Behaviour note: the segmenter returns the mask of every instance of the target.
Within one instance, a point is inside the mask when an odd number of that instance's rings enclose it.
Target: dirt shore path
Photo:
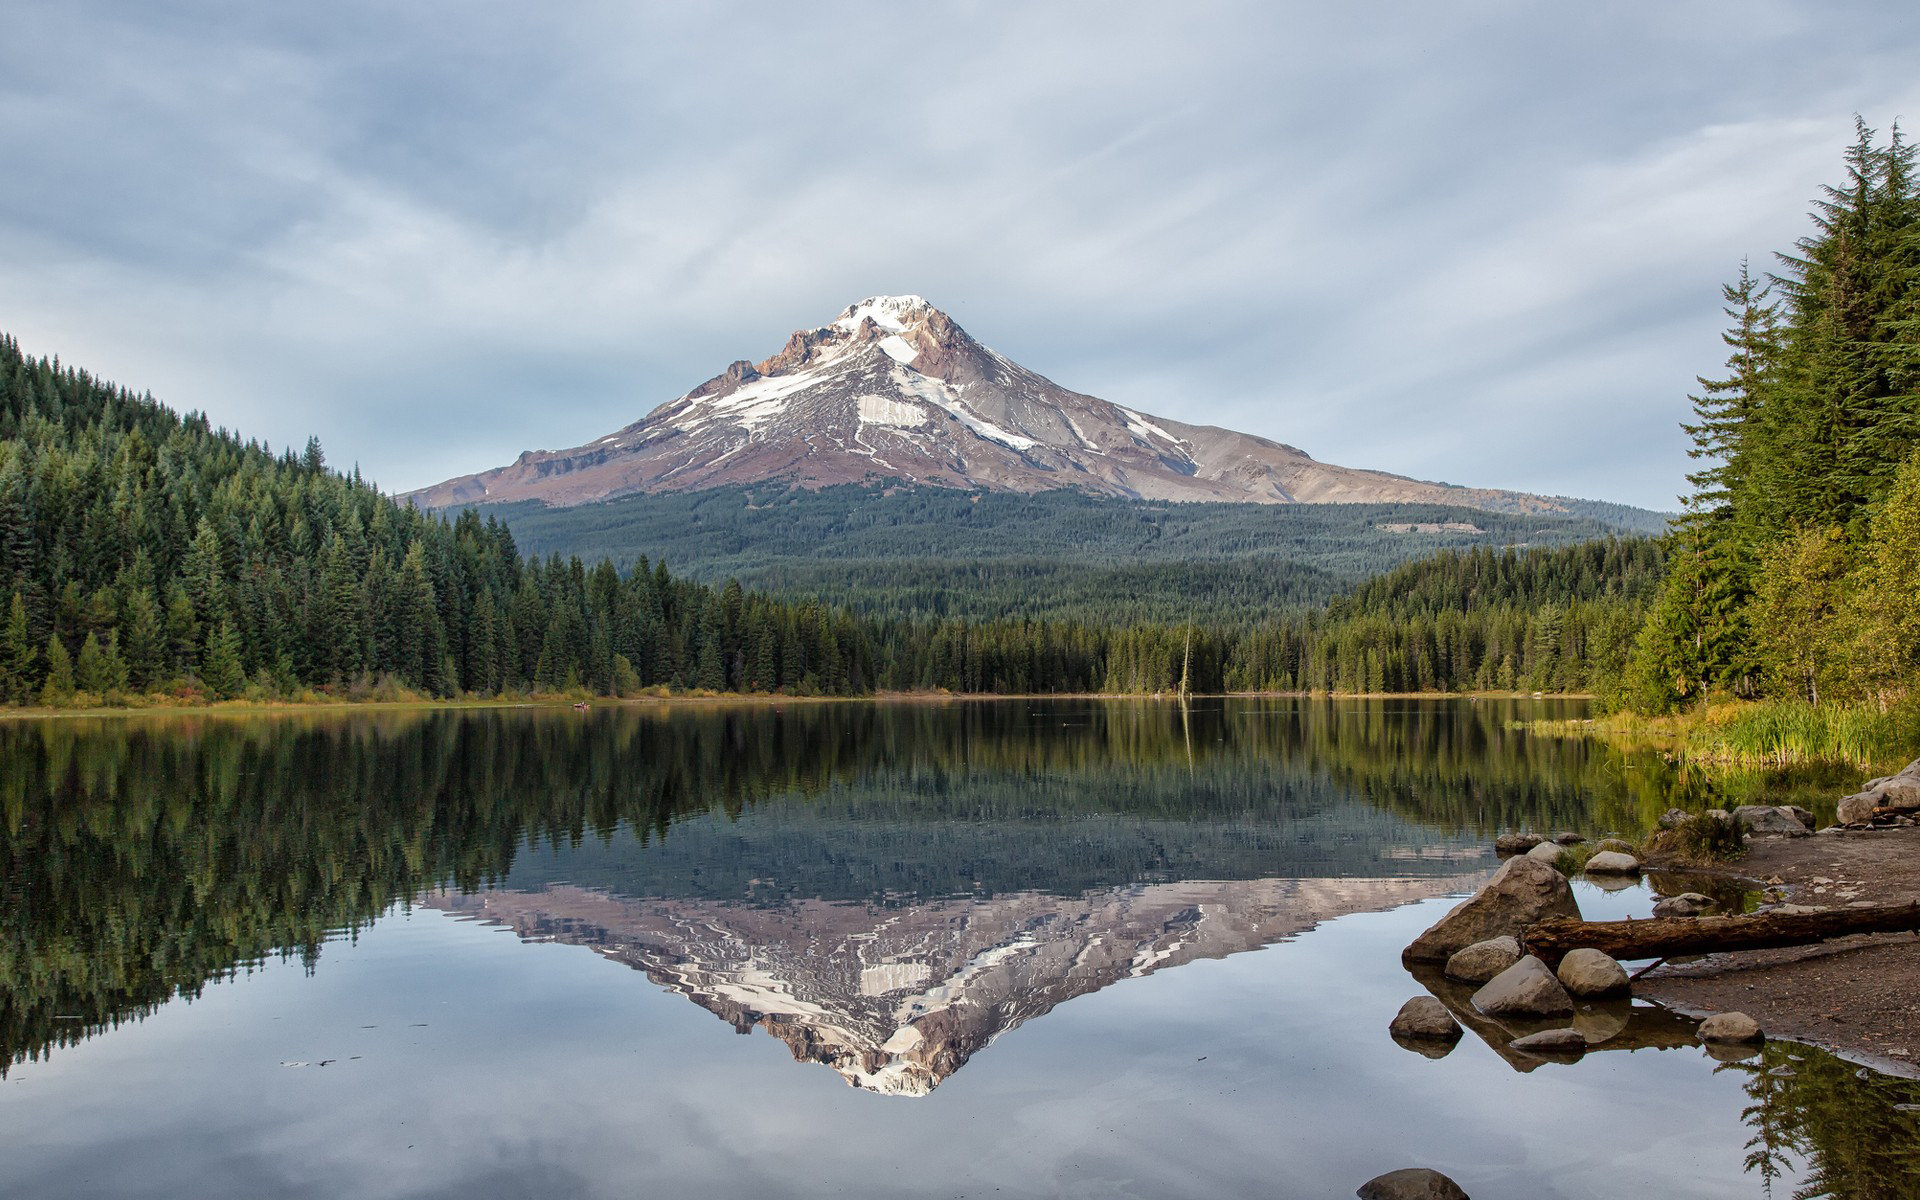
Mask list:
[[[1891,1073],[1920,1078],[1920,934],[1883,934],[1841,939],[1809,947],[1713,954],[1694,961],[1664,965],[1635,984],[1636,995],[1687,1012],[1744,1011],[1772,1036],[1816,1044]],[[1920,827],[1822,834],[1804,838],[1750,838],[1748,852],[1725,872],[1760,885],[1772,884],[1795,904],[1833,906],[1862,901],[1884,903],[1920,900]]]

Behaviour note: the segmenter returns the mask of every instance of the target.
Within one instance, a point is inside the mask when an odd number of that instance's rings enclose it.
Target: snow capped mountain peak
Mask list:
[[[863,319],[871,319],[881,328],[898,334],[907,327],[907,321],[939,311],[919,295],[871,296],[847,307],[834,322],[836,326],[849,330],[856,329]]]
[[[1223,429],[1185,424],[1064,388],[978,343],[949,316],[918,295],[875,295],[850,305],[828,324],[795,331],[779,351],[758,362],[743,360],[621,430],[573,450],[525,453],[506,467],[448,481],[410,496],[425,507],[534,499],[562,506],[605,500],[635,492],[679,491],[782,480],[803,487],[895,480],[915,485],[1031,492],[1063,487],[1154,500],[1256,502],[1427,502],[1526,512],[1556,507],[1542,498],[1454,487],[1319,463],[1293,447]]]

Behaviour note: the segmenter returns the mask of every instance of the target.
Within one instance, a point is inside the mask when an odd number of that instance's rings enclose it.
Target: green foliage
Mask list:
[[[1660,712],[1717,695],[1798,697],[1807,702],[1869,700],[1884,710],[1920,685],[1920,465],[1913,457],[1920,424],[1920,188],[1915,185],[1915,152],[1896,126],[1884,144],[1858,120],[1855,141],[1845,154],[1845,179],[1816,200],[1813,231],[1780,259],[1780,274],[1758,281],[1743,263],[1738,281],[1724,289],[1729,317],[1727,375],[1702,384],[1687,431],[1702,467],[1688,477],[1695,489],[1674,529],[1667,586],[1637,639],[1623,699],[1641,711]]]

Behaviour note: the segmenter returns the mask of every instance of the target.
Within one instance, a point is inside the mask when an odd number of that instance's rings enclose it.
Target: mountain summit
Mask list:
[[[508,466],[451,480],[410,494],[414,502],[432,508],[529,500],[565,507],[640,492],[679,491],[781,480],[805,487],[895,479],[917,485],[1027,492],[1074,486],[1097,494],[1159,500],[1271,503],[1407,502],[1461,505],[1501,511],[1554,511],[1561,506],[1543,497],[1446,485],[1321,463],[1291,446],[1228,430],[1159,418],[1062,387],[979,343],[944,313],[917,295],[871,297],[849,306],[827,325],[795,332],[779,352],[757,363],[743,360],[621,430],[574,450],[526,452]]]

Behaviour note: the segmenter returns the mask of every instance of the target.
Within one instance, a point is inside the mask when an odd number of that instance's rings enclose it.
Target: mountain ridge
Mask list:
[[[757,362],[744,359],[613,433],[569,450],[529,450],[503,466],[445,481],[401,496],[429,509],[533,500],[569,508],[640,493],[689,491],[781,481],[805,488],[897,480],[909,485],[1028,493],[1063,488],[1128,499],[1269,504],[1424,503],[1502,512],[1565,513],[1562,498],[1428,482],[1390,473],[1324,464],[1294,446],[1249,434],[1160,417],[1063,387],[986,347],[921,296],[868,296],[825,325],[795,331],[778,352]]]

